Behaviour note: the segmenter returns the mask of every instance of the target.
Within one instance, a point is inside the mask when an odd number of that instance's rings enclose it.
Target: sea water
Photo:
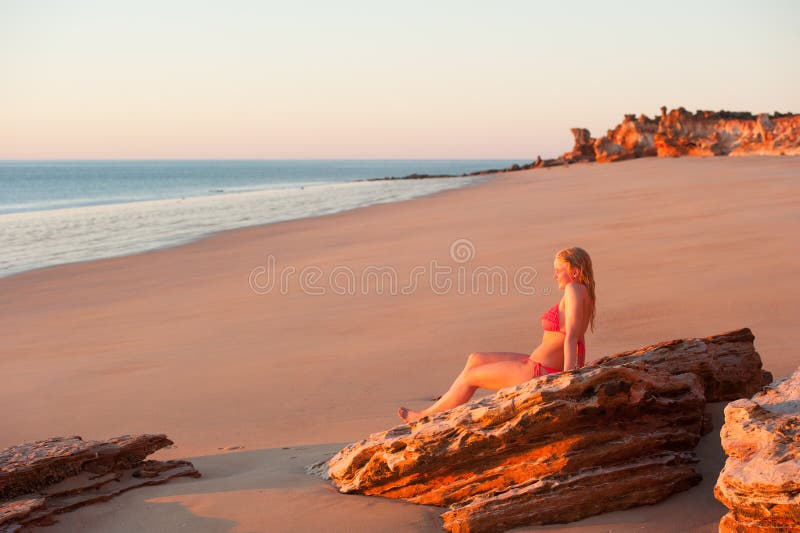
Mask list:
[[[459,174],[492,168],[504,168],[521,161],[501,160],[296,160],[209,161],[0,161],[0,277],[41,267],[129,254],[185,243],[217,231],[319,215],[380,203],[402,200],[475,183],[480,177],[411,180],[361,181],[370,179],[413,174]]]

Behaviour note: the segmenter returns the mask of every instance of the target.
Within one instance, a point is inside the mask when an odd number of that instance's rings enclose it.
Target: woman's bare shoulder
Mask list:
[[[589,293],[587,287],[581,283],[577,282],[573,282],[566,285],[565,289],[565,297],[568,297],[572,299],[582,299],[587,297]]]

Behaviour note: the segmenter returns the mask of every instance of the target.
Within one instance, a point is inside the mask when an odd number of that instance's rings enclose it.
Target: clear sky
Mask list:
[[[569,127],[588,127],[596,136],[619,122],[625,113],[656,115],[660,106],[760,112],[800,111],[800,0],[627,1],[382,1],[130,0],[0,0],[0,159],[163,158],[504,158],[529,160],[557,155],[573,146]]]

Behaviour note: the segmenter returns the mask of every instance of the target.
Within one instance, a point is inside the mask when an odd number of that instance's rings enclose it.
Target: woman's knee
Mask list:
[[[467,357],[466,368],[469,368],[483,364],[485,355],[481,352],[471,352]]]

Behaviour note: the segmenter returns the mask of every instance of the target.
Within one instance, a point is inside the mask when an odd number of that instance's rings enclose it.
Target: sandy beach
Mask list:
[[[800,264],[797,259],[800,224],[800,157],[725,158],[644,159],[612,164],[588,164],[503,174],[482,184],[407,201],[373,206],[325,216],[224,232],[183,246],[125,257],[47,268],[0,279],[0,311],[4,332],[0,355],[1,448],[60,434],[98,439],[133,433],[166,433],[176,444],[155,457],[190,459],[203,474],[201,479],[179,479],[162,486],[138,489],[113,500],[64,515],[48,531],[236,531],[438,531],[440,509],[375,498],[338,494],[329,484],[303,473],[305,466],[327,458],[344,445],[398,424],[397,406],[420,408],[445,390],[470,352],[484,350],[530,352],[542,338],[538,316],[561,297],[551,276],[554,252],[575,244],[591,252],[597,279],[598,329],[587,338],[587,360],[669,339],[706,336],[749,326],[766,369],[780,379],[799,365],[791,333],[800,310]],[[674,531],[676,515],[693,531],[714,531],[726,510],[711,493],[725,458],[719,443],[723,404],[713,404],[714,429],[698,446],[703,483],[662,503],[540,529],[579,531]]]

